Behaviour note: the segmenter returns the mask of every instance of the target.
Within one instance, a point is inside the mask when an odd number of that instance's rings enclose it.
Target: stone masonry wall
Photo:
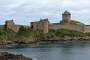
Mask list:
[[[90,32],[90,25],[86,25],[84,28],[84,32]]]
[[[82,25],[68,24],[63,25],[65,24],[59,24],[57,25],[49,25],[49,29],[63,29],[61,28],[65,29],[76,30],[74,31],[84,32],[84,26]]]

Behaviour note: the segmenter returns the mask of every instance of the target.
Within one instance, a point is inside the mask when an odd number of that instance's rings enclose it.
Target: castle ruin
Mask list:
[[[71,13],[67,11],[65,11],[62,15],[62,20],[58,23],[50,23],[47,17],[47,19],[40,19],[40,21],[32,22],[31,21],[31,25],[27,27],[31,29],[29,30],[36,31],[40,31],[46,33],[47,33],[49,29],[55,29],[53,30],[60,29],[68,29],[77,31],[82,32],[90,32],[90,25],[86,25],[82,23],[75,20],[72,20],[71,17]],[[9,20],[5,22],[5,28],[11,30],[15,32],[17,32],[21,26],[22,25],[17,25],[12,21],[14,20]]]

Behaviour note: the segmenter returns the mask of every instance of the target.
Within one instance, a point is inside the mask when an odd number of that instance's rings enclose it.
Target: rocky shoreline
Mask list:
[[[0,52],[0,60],[32,60],[32,58],[25,57],[24,55],[20,54],[14,54],[6,52]]]
[[[71,38],[69,37],[65,37],[67,38],[62,38],[52,39],[44,40],[46,39],[36,41],[34,42],[27,42],[29,43],[21,42],[8,42],[10,43],[7,42],[3,43],[5,42],[1,43],[0,44],[0,48],[9,48],[14,47],[12,48],[21,46],[22,47],[30,45],[32,47],[36,45],[37,45],[38,42],[43,42],[41,41],[45,42],[43,41],[48,42],[54,43],[55,42],[70,43],[81,42],[90,42],[90,38],[88,37],[89,38],[81,37],[76,38],[78,37]]]

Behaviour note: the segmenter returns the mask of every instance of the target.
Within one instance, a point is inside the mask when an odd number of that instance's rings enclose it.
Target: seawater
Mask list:
[[[80,42],[72,43],[59,43],[57,42],[55,43],[41,42],[39,43],[35,46],[33,47],[29,47],[32,45],[28,46],[30,45],[27,46],[26,44],[26,47],[20,47],[22,46],[12,48],[0,49],[1,53],[3,51],[5,51],[16,54],[22,54],[28,57],[30,57],[34,59],[35,60],[90,60],[90,43],[86,42],[88,43],[84,42]]]

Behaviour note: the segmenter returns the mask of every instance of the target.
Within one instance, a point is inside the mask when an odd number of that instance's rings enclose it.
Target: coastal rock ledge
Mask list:
[[[22,55],[17,55],[6,52],[0,52],[0,60],[33,60],[30,58],[26,57],[21,54]]]

